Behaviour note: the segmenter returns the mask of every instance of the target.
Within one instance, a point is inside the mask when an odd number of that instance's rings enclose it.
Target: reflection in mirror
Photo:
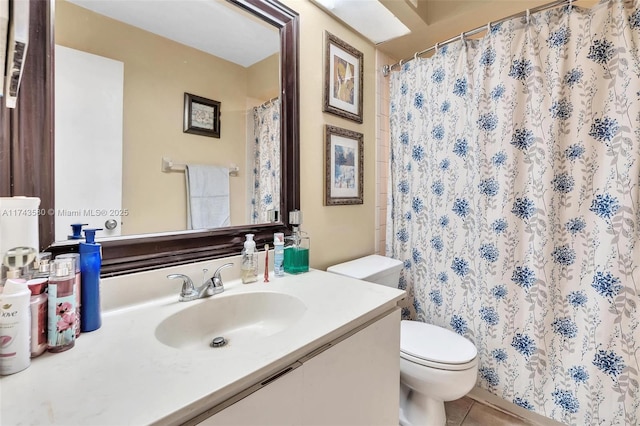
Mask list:
[[[278,29],[224,1],[214,0],[137,1],[57,0],[55,7],[55,192],[56,201],[55,240],[64,240],[70,232],[70,223],[88,223],[93,227],[104,228],[103,236],[132,235],[270,222],[280,208],[281,168],[280,80],[280,38]],[[185,92],[220,103],[220,138],[184,132]],[[200,125],[206,128],[213,113],[206,103],[197,105],[205,116]]]

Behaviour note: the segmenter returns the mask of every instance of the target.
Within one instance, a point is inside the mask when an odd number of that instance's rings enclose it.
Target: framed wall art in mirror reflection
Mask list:
[[[363,122],[363,54],[359,51],[330,33],[325,31],[325,72],[324,95],[324,111],[361,123]]]
[[[325,125],[325,143],[326,147],[325,162],[326,167],[325,198],[325,205],[338,205],[363,204],[363,134],[333,126]]]
[[[188,93],[184,93],[184,125],[183,132],[205,136],[220,138],[220,114],[221,102],[194,95]]]

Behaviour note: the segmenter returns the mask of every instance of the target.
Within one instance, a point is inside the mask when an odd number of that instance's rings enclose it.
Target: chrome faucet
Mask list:
[[[179,302],[184,302],[212,296],[223,292],[224,288],[220,272],[223,269],[232,266],[234,263],[227,263],[216,269],[216,270],[210,279],[205,280],[207,269],[203,269],[203,284],[196,289],[190,277],[183,274],[173,274],[167,275],[167,279],[183,279],[182,287],[179,298]]]

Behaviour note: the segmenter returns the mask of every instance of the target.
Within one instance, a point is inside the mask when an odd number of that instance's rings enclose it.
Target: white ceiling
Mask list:
[[[247,67],[279,51],[279,35],[276,28],[257,19],[224,0],[67,0],[80,6],[206,52]],[[394,60],[411,58],[414,53],[461,33],[518,12],[547,3],[551,0],[378,0],[409,29],[411,33],[377,44],[377,48]],[[357,27],[357,23],[362,17],[361,8],[366,3],[361,0],[346,0],[341,3],[352,3],[356,8],[338,19],[353,27]],[[596,0],[575,0],[577,6],[591,7]]]
[[[379,1],[375,0],[310,0],[329,13],[346,23],[367,38],[373,43],[376,44],[396,38],[409,33],[409,28],[405,25]]]
[[[257,19],[233,5],[223,0],[67,0],[77,5],[103,15],[219,57],[246,67],[250,66],[278,52],[280,45],[279,32],[277,28]]]

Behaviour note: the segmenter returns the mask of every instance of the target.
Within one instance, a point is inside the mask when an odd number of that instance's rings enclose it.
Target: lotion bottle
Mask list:
[[[30,302],[31,324],[31,342],[30,347],[32,359],[42,354],[47,348],[48,309],[48,295],[45,293],[48,285],[48,278],[35,278],[26,282],[31,293]]]
[[[31,292],[24,279],[7,279],[4,285],[3,291],[0,295],[0,375],[7,375],[19,372],[29,367],[30,363],[30,332],[31,328],[30,303]]]
[[[75,274],[74,291],[76,302],[76,321],[74,326],[76,339],[80,336],[81,332],[81,293],[81,267],[80,254],[76,253],[67,253],[56,256],[56,258],[73,258],[75,266]]]
[[[254,239],[253,241],[254,234],[245,234],[246,240],[244,243],[244,247],[242,251],[241,274],[242,283],[246,284],[256,282],[258,278],[258,254],[256,250],[256,245]]]
[[[50,271],[52,260],[52,254],[49,252],[42,252],[37,255],[36,260],[34,263],[34,270],[31,278],[44,278],[48,279],[50,275]]]
[[[85,229],[85,242],[79,243],[79,247],[81,267],[81,325],[82,332],[88,332],[93,331],[101,327],[100,285],[101,255],[101,245],[95,242],[95,232],[102,229]]]
[[[70,258],[55,258],[51,266],[51,274],[49,278],[48,293],[48,348],[49,352],[62,352],[72,348],[75,344],[75,296],[74,292],[75,278],[75,270],[74,259]]]

